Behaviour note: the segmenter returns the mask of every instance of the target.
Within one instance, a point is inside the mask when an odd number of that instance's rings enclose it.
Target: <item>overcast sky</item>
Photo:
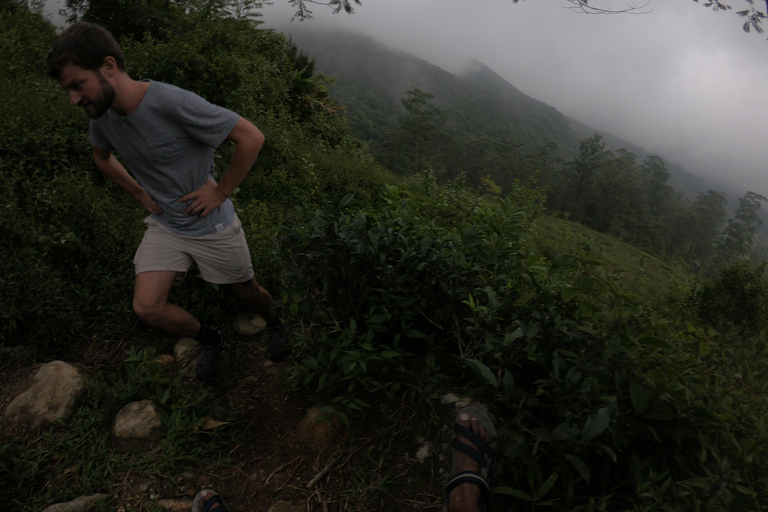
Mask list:
[[[486,64],[520,90],[597,129],[613,133],[667,159],[683,163],[688,171],[715,181],[727,180],[742,193],[749,189],[768,196],[768,173],[764,164],[768,145],[765,115],[768,111],[768,42],[765,35],[747,34],[741,30],[742,20],[733,12],[716,13],[691,0],[649,0],[645,15],[583,15],[567,9],[565,0],[525,0],[515,4],[510,0],[364,0],[353,15],[333,14],[319,5],[313,9],[315,19],[303,22],[362,32],[398,50],[404,50],[456,74],[473,58]],[[290,29],[290,20],[294,11],[285,0],[274,0],[274,5],[263,7],[265,26]],[[735,8],[744,6],[746,0],[731,0]],[[627,4],[622,0],[612,0],[614,8]]]

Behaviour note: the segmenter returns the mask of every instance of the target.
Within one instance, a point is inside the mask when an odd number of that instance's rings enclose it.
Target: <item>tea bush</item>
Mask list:
[[[404,393],[428,395],[458,380],[465,368],[508,432],[501,449],[502,480],[495,482],[497,495],[514,499],[519,510],[755,510],[765,506],[765,386],[760,377],[768,368],[767,350],[762,342],[721,338],[684,320],[685,310],[676,305],[647,304],[620,292],[615,279],[587,252],[553,255],[548,261],[527,250],[525,213],[506,199],[493,206],[480,206],[459,226],[443,226],[419,216],[401,191],[391,187],[385,208],[366,211],[345,210],[347,201],[314,213],[300,212],[283,228],[283,254],[297,270],[285,275],[284,301],[302,321],[307,335],[297,344],[299,354],[290,374],[293,385],[336,397],[333,405],[343,414],[368,411],[374,400],[394,399]],[[445,355],[454,354],[455,364]]]
[[[701,285],[692,296],[695,311],[703,322],[722,331],[735,330],[742,334],[753,335],[764,329],[768,323],[768,283],[765,278],[766,263],[754,266],[749,262],[737,262],[725,268],[712,280]]]

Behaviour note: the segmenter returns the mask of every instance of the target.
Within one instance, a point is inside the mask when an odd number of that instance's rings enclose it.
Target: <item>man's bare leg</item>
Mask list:
[[[272,308],[273,299],[267,290],[260,286],[254,277],[243,283],[232,284],[231,287],[234,293],[244,302],[252,307],[267,322],[267,331],[269,339],[269,343],[267,351],[269,358],[273,361],[279,361],[290,355],[290,347],[285,330],[281,321],[276,313]]]
[[[138,317],[149,325],[167,333],[181,336],[194,337],[200,331],[201,325],[190,313],[178,306],[167,301],[170,290],[177,275],[176,271],[151,271],[138,274],[136,278],[133,301],[133,308]]]
[[[232,290],[238,298],[253,308],[265,321],[269,322],[277,318],[275,311],[271,308],[273,300],[272,297],[267,290],[259,285],[255,278],[249,279],[251,280],[241,283],[230,284]]]

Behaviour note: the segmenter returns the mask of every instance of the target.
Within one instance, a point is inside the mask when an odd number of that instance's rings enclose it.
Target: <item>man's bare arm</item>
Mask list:
[[[201,188],[180,198],[180,202],[185,202],[194,199],[185,212],[189,215],[199,215],[203,217],[223,204],[226,200],[245,178],[253,165],[263,145],[265,138],[261,131],[246,119],[240,117],[232,132],[228,135],[227,140],[233,141],[236,145],[234,154],[227,170],[217,186],[210,180]]]
[[[92,150],[95,164],[99,170],[119,186],[125,190],[135,199],[140,202],[153,214],[161,214],[163,211],[160,205],[148,194],[144,188],[140,186],[124,167],[114,156],[111,151],[108,151],[92,146]]]

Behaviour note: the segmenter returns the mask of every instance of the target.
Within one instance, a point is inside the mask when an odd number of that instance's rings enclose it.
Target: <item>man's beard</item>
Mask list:
[[[96,119],[102,116],[113,104],[115,97],[115,92],[114,88],[104,77],[99,74],[98,76],[98,80],[101,87],[101,92],[100,96],[84,104],[81,99],[81,105],[92,119]]]

